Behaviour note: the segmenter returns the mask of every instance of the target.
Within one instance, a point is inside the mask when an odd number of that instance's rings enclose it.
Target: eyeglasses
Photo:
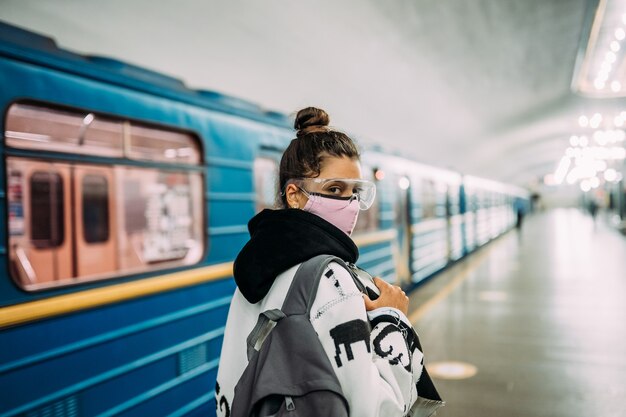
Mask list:
[[[288,183],[293,183],[306,193],[310,194],[339,199],[345,199],[348,203],[356,198],[359,203],[359,209],[366,210],[373,204],[376,194],[376,185],[372,182],[367,180],[336,178],[331,179],[317,178],[299,178],[289,180]]]

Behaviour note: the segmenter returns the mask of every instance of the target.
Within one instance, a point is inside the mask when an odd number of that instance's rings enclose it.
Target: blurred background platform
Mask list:
[[[411,316],[423,342],[427,360],[442,395],[449,403],[436,415],[441,416],[620,416],[626,415],[626,246],[626,239],[607,224],[607,219],[600,215],[595,221],[587,213],[574,209],[560,209],[538,213],[528,218],[522,229],[500,237],[411,294]]]

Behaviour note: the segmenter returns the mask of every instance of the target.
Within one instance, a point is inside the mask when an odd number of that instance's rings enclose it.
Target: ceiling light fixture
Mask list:
[[[576,68],[572,81],[572,90],[580,94],[593,97],[626,97],[626,91],[622,86],[626,85],[626,72],[621,70],[626,64],[626,54],[621,44],[626,38],[626,0],[599,0],[597,8],[589,10],[586,25],[585,33],[588,34],[588,38],[581,40]],[[590,2],[591,7],[595,2]]]

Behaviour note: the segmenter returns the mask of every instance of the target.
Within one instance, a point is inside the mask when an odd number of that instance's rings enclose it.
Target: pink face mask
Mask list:
[[[322,218],[335,226],[345,233],[350,236],[356,224],[360,209],[358,200],[354,198],[333,197],[325,196],[318,194],[308,193],[308,201],[303,209]]]

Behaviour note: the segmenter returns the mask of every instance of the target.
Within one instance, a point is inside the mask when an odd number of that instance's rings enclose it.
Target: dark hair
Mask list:
[[[341,157],[348,157],[354,159],[361,158],[354,142],[346,134],[329,128],[329,115],[323,110],[312,107],[307,107],[298,112],[295,119],[294,127],[297,131],[296,136],[282,155],[279,174],[279,188],[281,192],[280,203],[283,208],[287,207],[286,197],[283,192],[288,180],[294,178],[315,177],[319,176],[324,158],[328,156]]]

